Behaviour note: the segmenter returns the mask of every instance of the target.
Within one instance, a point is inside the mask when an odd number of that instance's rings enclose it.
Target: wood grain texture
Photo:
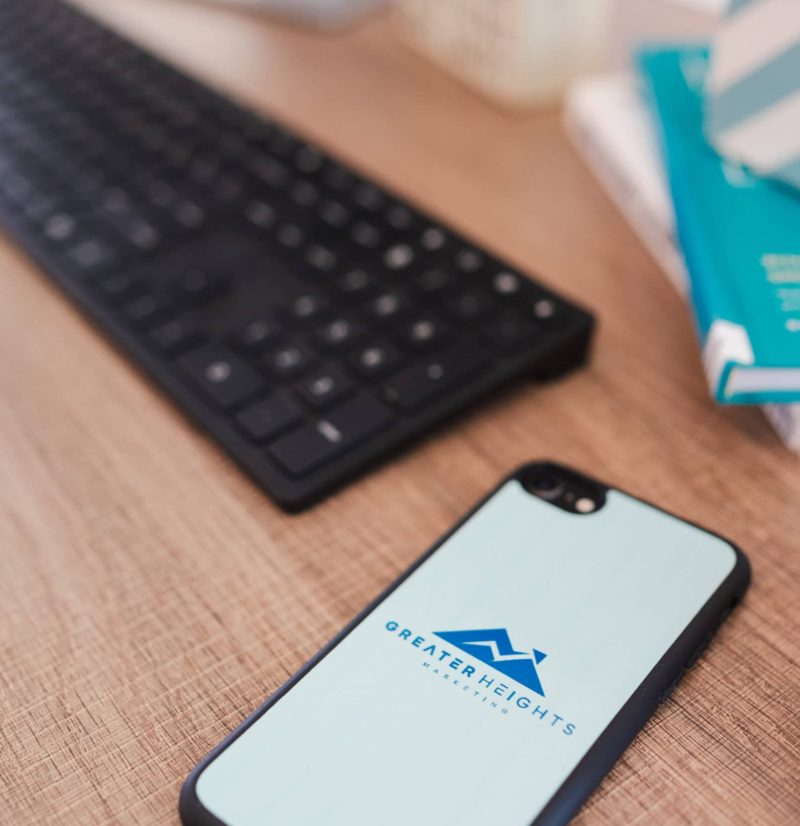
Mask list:
[[[571,463],[729,535],[751,555],[755,578],[751,593],[708,651],[632,746],[578,818],[580,823],[786,824],[800,822],[800,617],[798,608],[800,465],[778,442],[756,410],[722,410],[708,401],[688,312],[567,145],[556,112],[524,117],[498,111],[409,53],[381,18],[345,36],[316,36],[243,14],[176,0],[85,0],[85,5],[221,88],[272,112],[597,310],[601,322],[592,366],[554,384],[521,386],[449,427],[305,515],[285,517],[118,356],[6,240],[0,240],[0,388],[0,561],[0,823],[175,824],[179,784],[195,763],[508,470],[526,459],[546,455]]]

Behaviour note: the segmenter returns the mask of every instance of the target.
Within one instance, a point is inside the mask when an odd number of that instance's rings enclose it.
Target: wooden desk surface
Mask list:
[[[799,823],[800,679],[799,548],[800,464],[778,442],[757,410],[721,410],[708,400],[688,312],[565,141],[556,115],[518,116],[497,111],[404,49],[384,19],[341,37],[314,36],[233,12],[176,0],[84,0],[123,29],[244,99],[272,111],[596,309],[601,322],[592,366],[550,386],[523,386],[480,409],[308,513],[292,518],[281,513],[116,354],[7,240],[0,240],[0,365],[4,402],[0,407],[0,629],[0,821],[7,823],[175,823],[179,787],[189,768],[507,471],[526,458],[548,455],[574,464],[731,536],[752,558],[755,580],[745,604],[624,756],[578,820],[583,823]]]

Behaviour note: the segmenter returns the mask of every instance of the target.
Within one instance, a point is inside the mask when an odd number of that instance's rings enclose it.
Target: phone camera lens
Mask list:
[[[551,476],[535,477],[530,484],[531,493],[545,500],[551,501],[557,498],[563,493],[564,487],[563,483]]]

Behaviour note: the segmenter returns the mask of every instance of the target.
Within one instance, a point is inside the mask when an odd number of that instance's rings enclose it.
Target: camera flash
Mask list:
[[[586,497],[582,497],[576,501],[575,506],[576,510],[581,513],[590,513],[595,510],[596,506],[595,502],[591,499]]]

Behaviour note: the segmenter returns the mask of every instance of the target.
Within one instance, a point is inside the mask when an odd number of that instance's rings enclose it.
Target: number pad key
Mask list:
[[[558,304],[553,300],[549,298],[540,298],[534,302],[531,308],[534,316],[542,323],[546,323],[555,318],[558,312]]]
[[[437,226],[430,226],[422,231],[420,238],[420,246],[425,250],[429,252],[436,252],[445,249],[451,242],[450,237],[445,230]]]
[[[295,298],[292,302],[289,308],[289,314],[294,321],[305,321],[318,318],[324,314],[330,307],[329,303],[325,297],[315,293],[305,293]]]
[[[388,248],[384,254],[383,261],[385,266],[391,270],[401,271],[404,270],[412,264],[415,258],[415,254],[413,248],[407,244],[396,244]]]
[[[316,336],[322,345],[328,349],[337,350],[350,349],[360,341],[364,339],[368,332],[367,328],[360,322],[354,319],[341,317],[333,320],[318,330]]]
[[[456,389],[464,380],[481,371],[487,366],[488,358],[476,347],[470,344],[457,344],[435,356],[416,363],[392,378],[384,386],[384,399],[404,410],[413,410],[425,405],[431,400],[442,393]]]
[[[510,350],[533,342],[544,335],[540,327],[533,319],[529,319],[517,312],[509,312],[486,325],[484,332],[489,341],[496,347],[502,350]]]
[[[416,318],[408,324],[403,326],[401,333],[405,342],[415,349],[433,349],[442,345],[449,335],[450,330],[442,321],[434,316],[428,315]]]
[[[175,280],[173,286],[176,300],[180,303],[192,306],[199,306],[207,303],[219,293],[229,286],[230,276],[202,266],[189,267],[182,271]]]
[[[428,294],[435,294],[455,284],[458,280],[458,276],[450,269],[438,267],[425,270],[418,275],[413,281],[421,291]]]
[[[336,278],[335,283],[343,296],[352,298],[364,296],[376,284],[377,280],[374,274],[367,269],[355,268],[346,271]]]
[[[459,271],[470,274],[478,272],[485,265],[485,258],[476,250],[468,247],[464,247],[456,252],[454,258],[455,265]]]
[[[171,311],[169,303],[161,296],[155,293],[146,293],[129,301],[123,308],[123,313],[129,322],[137,328],[147,328],[168,317]]]
[[[304,342],[293,342],[271,351],[264,356],[262,362],[275,377],[281,380],[285,380],[299,375],[313,366],[316,362],[316,356],[313,350]]]
[[[500,271],[494,275],[491,281],[492,287],[497,294],[507,296],[511,296],[519,293],[523,287],[525,283],[522,277],[517,274],[510,271]]]
[[[112,266],[117,257],[115,250],[109,245],[98,239],[89,239],[77,243],[67,251],[66,256],[72,264],[77,266],[87,275],[95,274]]]
[[[385,211],[385,219],[387,224],[395,231],[399,233],[404,233],[413,231],[418,226],[418,220],[411,210],[407,207],[400,204],[389,204]]]
[[[256,394],[264,385],[262,377],[225,347],[217,344],[209,344],[190,352],[179,358],[177,362],[180,367],[205,394],[223,408],[234,408]]]
[[[298,384],[295,389],[301,398],[310,406],[322,409],[338,402],[352,393],[354,386],[350,378],[346,376],[342,370],[334,365],[315,372]]]
[[[283,326],[274,318],[265,316],[251,321],[242,328],[234,337],[235,343],[247,351],[256,353],[262,351],[268,346],[278,341],[283,335],[285,331]]]
[[[372,224],[366,221],[356,221],[353,225],[350,234],[351,239],[357,244],[365,249],[370,250],[377,248],[380,244],[382,240],[382,235],[378,229]]]
[[[376,319],[381,320],[390,320],[400,316],[410,308],[411,304],[407,295],[402,290],[390,290],[382,293],[375,298],[369,305],[369,310]]]
[[[364,441],[391,426],[394,418],[389,408],[368,394],[364,393],[330,412],[325,418],[304,426],[280,439],[271,446],[270,453],[292,475],[303,476],[328,462],[338,454]]]
[[[346,226],[351,219],[351,214],[347,208],[336,200],[327,200],[320,205],[319,212],[321,218],[328,226],[340,229]]]
[[[494,309],[495,303],[487,292],[476,289],[468,289],[455,295],[447,301],[446,307],[453,317],[465,322],[476,322],[482,319]]]
[[[148,336],[152,344],[163,353],[170,355],[175,355],[198,343],[202,336],[197,326],[186,318],[173,318],[151,330]]]
[[[302,420],[302,415],[298,407],[289,399],[282,394],[275,394],[249,406],[240,412],[236,418],[237,425],[252,441],[263,442],[269,441],[298,423]]]
[[[360,375],[367,379],[373,379],[385,376],[394,371],[401,363],[402,357],[399,351],[391,345],[385,342],[376,342],[354,353],[350,359],[350,364]]]

